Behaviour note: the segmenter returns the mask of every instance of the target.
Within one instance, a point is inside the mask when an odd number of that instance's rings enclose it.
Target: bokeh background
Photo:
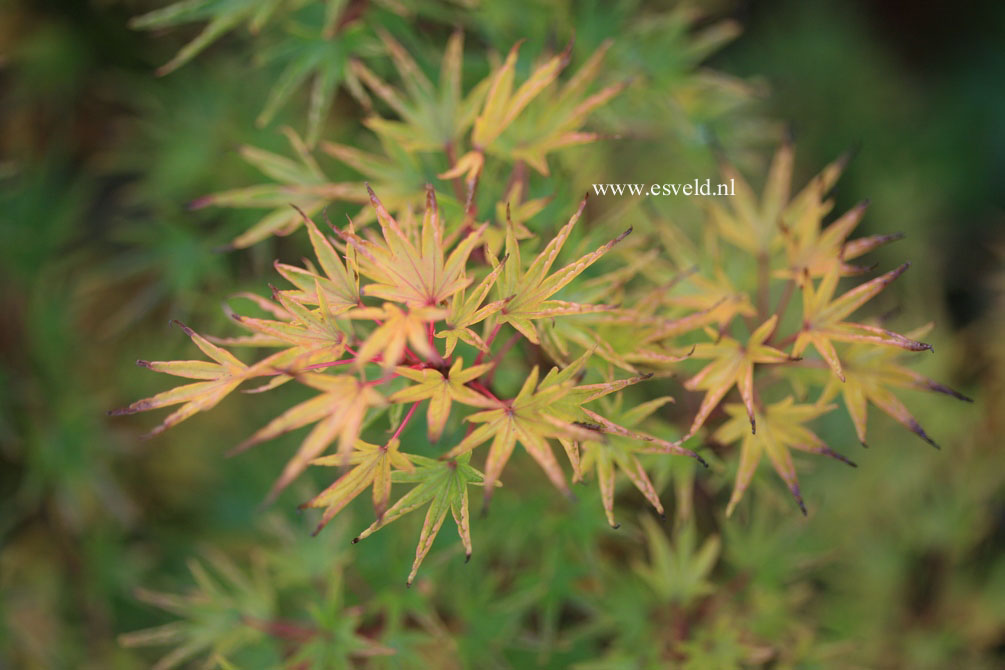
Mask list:
[[[612,535],[593,492],[571,508],[545,488],[510,491],[476,530],[476,558],[462,571],[453,537],[436,544],[415,590],[403,590],[417,526],[407,524],[348,551],[354,520],[348,516],[314,540],[293,508],[315,485],[308,480],[272,509],[259,506],[286,452],[277,445],[228,461],[223,453],[289,399],[234,400],[152,442],[138,439],[152,421],[107,418],[105,411],[164,388],[133,361],[186,356],[188,343],[166,324],[174,317],[211,331],[222,326],[221,300],[240,289],[262,291],[275,257],[298,257],[303,240],[271,241],[240,253],[216,250],[255,220],[255,212],[187,208],[200,195],[261,180],[236,154],[241,144],[281,148],[280,125],[301,123],[306,101],[295,99],[264,129],[254,123],[277,70],[250,65],[248,39],[232,35],[169,77],[153,74],[192,33],[130,31],[128,19],[163,4],[157,0],[8,0],[0,5],[0,668],[148,668],[158,653],[120,646],[117,637],[173,618],[136,598],[137,587],[181,593],[192,586],[188,560],[221,554],[253,577],[234,598],[253,609],[263,602],[312,603],[349,629],[399,651],[378,662],[387,667],[675,667],[661,651],[670,639],[688,649],[690,667],[997,668],[1005,666],[1005,466],[1001,453],[1005,367],[1005,6],[998,2],[938,3],[799,0],[705,3],[623,45],[618,34],[684,4],[571,2],[459,3],[442,10],[466,28],[472,69],[524,36],[532,53],[577,33],[577,62],[609,35],[622,74],[644,76],[602,122],[621,128],[657,88],[675,92],[677,106],[638,117],[651,127],[610,149],[611,181],[667,181],[703,173],[719,146],[754,174],[784,131],[796,137],[799,182],[846,149],[857,151],[836,191],[837,211],[871,198],[862,233],[903,231],[907,238],[875,255],[884,268],[907,258],[914,264],[885,305],[911,326],[933,319],[935,351],[918,369],[974,397],[973,405],[916,393],[906,402],[944,448],[936,452],[883,417],[871,424],[871,450],[857,452],[858,471],[808,468],[802,476],[813,507],[808,522],[796,517],[787,501],[764,494],[750,513],[723,526],[706,518],[666,536],[635,515],[633,495],[618,502],[626,527]],[[741,93],[687,106],[694,59],[684,55],[688,37],[714,24],[729,41],[699,64],[727,74]],[[324,134],[353,143],[360,111],[349,97],[338,96]],[[290,636],[266,635],[239,667],[273,667],[288,649]],[[830,443],[858,449],[847,421],[826,426]],[[224,606],[207,619],[222,638],[240,621]],[[641,154],[654,128],[673,138]],[[666,501],[674,498],[669,471],[660,480]],[[442,49],[442,24],[424,42]]]

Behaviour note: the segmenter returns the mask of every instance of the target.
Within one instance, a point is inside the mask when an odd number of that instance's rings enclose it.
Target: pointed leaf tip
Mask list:
[[[174,319],[169,322],[182,330],[187,336],[191,337],[195,334],[193,330],[179,320]]]
[[[912,431],[920,437],[930,445],[936,449],[942,449],[933,439],[928,436],[926,432],[916,420],[911,419],[909,427]]]

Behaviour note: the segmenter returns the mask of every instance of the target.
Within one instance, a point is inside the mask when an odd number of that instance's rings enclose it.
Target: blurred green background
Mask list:
[[[666,648],[684,649],[680,667],[919,668],[1005,668],[1005,465],[999,451],[1005,413],[1005,196],[1005,5],[853,1],[712,2],[698,7],[690,35],[725,18],[739,23],[743,33],[700,65],[732,75],[746,87],[743,102],[665,110],[657,90],[689,92],[687,39],[661,24],[644,39],[620,38],[681,3],[462,3],[443,3],[426,44],[440,49],[452,23],[465,25],[472,68],[524,36],[532,53],[577,33],[577,62],[609,35],[621,70],[637,67],[647,77],[599,122],[630,129],[632,112],[675,138],[643,153],[632,136],[608,150],[624,182],[701,173],[718,145],[755,173],[784,126],[796,136],[799,182],[846,149],[858,149],[836,192],[838,212],[867,197],[873,202],[859,233],[903,231],[908,237],[875,255],[884,268],[907,258],[915,264],[885,304],[909,327],[935,319],[934,348],[918,369],[976,398],[972,406],[917,393],[905,401],[944,448],[937,453],[883,417],[874,417],[870,451],[855,450],[858,470],[833,470],[807,462],[801,476],[813,509],[804,521],[772,487],[760,488],[749,512],[720,525],[714,475],[695,485],[696,520],[668,534],[652,526],[635,496],[618,497],[622,531],[610,531],[591,486],[572,507],[543,487],[510,488],[475,530],[476,557],[463,569],[453,537],[437,543],[414,590],[403,589],[418,526],[409,524],[350,548],[354,518],[343,518],[314,540],[294,508],[316,484],[306,480],[270,509],[259,505],[287,451],[274,444],[229,461],[222,454],[291,398],[239,398],[150,442],[138,438],[153,423],[109,418],[105,411],[162,389],[164,381],[135,368],[134,359],[188,357],[188,343],[166,324],[174,317],[212,331],[223,327],[222,300],[239,290],[263,290],[276,257],[297,258],[303,240],[283,239],[232,254],[214,251],[256,220],[255,211],[187,209],[194,198],[261,180],[236,154],[240,144],[282,148],[281,124],[301,125],[307,101],[296,98],[264,129],[254,123],[278,71],[249,65],[247,35],[230,35],[185,67],[163,78],[153,74],[193,32],[146,33],[129,30],[128,19],[163,4],[155,0],[7,0],[0,5],[0,668],[142,668],[157,660],[157,651],[121,647],[116,636],[172,620],[135,597],[137,587],[181,593],[193,585],[185,562],[221,552],[250,580],[228,583],[229,598],[326,622],[335,653],[317,667],[339,667],[338,654],[371,639],[398,652],[372,661],[377,667],[678,667]],[[242,668],[274,667],[296,636],[267,634],[232,660]],[[340,93],[323,134],[351,144],[357,135],[360,109]],[[205,630],[223,637],[242,623],[225,604],[205,615]],[[825,424],[829,443],[856,445],[842,415]],[[675,497],[669,469],[659,481],[667,504]]]

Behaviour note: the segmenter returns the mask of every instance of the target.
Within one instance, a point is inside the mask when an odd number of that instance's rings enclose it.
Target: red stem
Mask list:
[[[476,380],[467,383],[467,385],[471,388],[479,392],[497,402],[502,402],[485,386]]]
[[[393,440],[398,438],[414,414],[420,402],[414,402],[391,438]]]
[[[490,387],[499,363],[505,355],[515,344],[521,337],[520,333],[514,333],[504,344],[500,350],[495,355],[490,362],[493,367],[486,373],[485,380],[485,385]]]
[[[486,351],[489,351],[492,344],[502,325],[501,323],[497,323],[491,332],[485,343],[486,349],[479,352],[473,364],[473,365],[477,365],[481,363],[484,358]]]

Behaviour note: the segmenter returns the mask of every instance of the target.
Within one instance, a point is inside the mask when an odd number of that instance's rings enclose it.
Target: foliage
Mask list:
[[[0,273],[5,314],[0,364],[0,655],[11,667],[580,667],[998,667],[1005,614],[1000,540],[1001,470],[996,459],[1000,361],[996,292],[971,233],[985,220],[987,157],[961,161],[957,149],[975,136],[995,147],[993,78],[946,58],[938,81],[923,74],[924,58],[891,58],[890,46],[855,34],[859,13],[794,2],[736,14],[752,34],[738,41],[730,3],[555,2],[127,1],[75,5],[10,3],[0,13],[7,92],[0,101],[5,157],[0,164]],[[716,167],[737,194],[729,198],[581,197],[594,181],[686,181],[711,175]],[[128,398],[146,398],[114,414],[166,409],[159,425],[103,413]],[[797,154],[766,109],[798,126]],[[768,99],[764,80],[727,73],[766,73],[782,86]],[[864,151],[825,163],[857,136]],[[945,451],[914,448],[904,428]],[[825,165],[801,190],[806,166]],[[906,133],[925,122],[926,143]]]

